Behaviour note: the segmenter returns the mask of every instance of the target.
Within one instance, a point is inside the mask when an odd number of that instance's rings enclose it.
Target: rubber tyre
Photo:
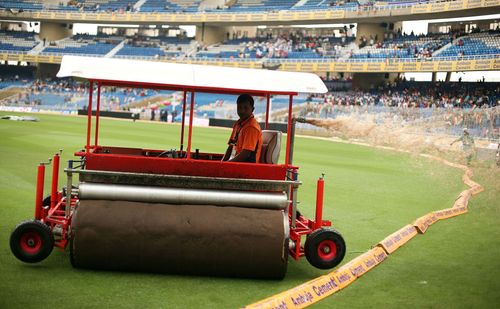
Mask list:
[[[346,251],[345,241],[339,232],[333,229],[322,228],[315,231],[307,237],[304,248],[306,257],[310,264],[319,269],[330,269],[338,265],[344,258]]]
[[[52,251],[54,246],[54,238],[50,227],[39,221],[27,221],[19,224],[12,232],[10,238],[10,247],[13,254],[20,260],[27,263],[36,263],[41,261],[48,257]]]

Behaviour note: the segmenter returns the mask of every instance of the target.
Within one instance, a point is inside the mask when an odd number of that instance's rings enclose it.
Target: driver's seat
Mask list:
[[[268,130],[262,130],[262,139],[263,143],[262,145],[260,159],[260,163],[267,164],[277,164],[279,159],[281,144],[282,131]]]

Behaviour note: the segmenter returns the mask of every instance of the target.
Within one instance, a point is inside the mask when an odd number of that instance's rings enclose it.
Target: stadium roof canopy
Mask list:
[[[71,56],[64,56],[57,77],[77,77],[99,82],[104,85],[129,86],[205,92],[223,92],[228,93],[277,94],[318,93],[326,93],[327,89],[324,83],[316,74],[308,73],[274,71],[259,69],[231,68],[229,67],[198,65],[121,59]]]

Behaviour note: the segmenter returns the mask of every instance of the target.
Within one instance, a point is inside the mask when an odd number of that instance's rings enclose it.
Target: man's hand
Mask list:
[[[232,145],[229,145],[221,161],[224,162],[224,161],[228,161],[231,155],[233,147]]]
[[[252,152],[252,151],[244,149],[240,152],[240,153],[230,160],[228,161],[235,162],[247,162],[247,159],[251,156]]]

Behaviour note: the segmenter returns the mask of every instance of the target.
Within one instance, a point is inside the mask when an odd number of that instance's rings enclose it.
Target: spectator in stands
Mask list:
[[[233,125],[233,130],[228,143],[228,147],[222,160],[222,161],[243,162],[248,162],[259,163],[260,154],[262,145],[262,134],[260,126],[253,114],[254,108],[254,101],[253,97],[247,94],[242,94],[237,99],[237,112],[240,119]],[[232,158],[233,148],[235,150],[235,154]]]

